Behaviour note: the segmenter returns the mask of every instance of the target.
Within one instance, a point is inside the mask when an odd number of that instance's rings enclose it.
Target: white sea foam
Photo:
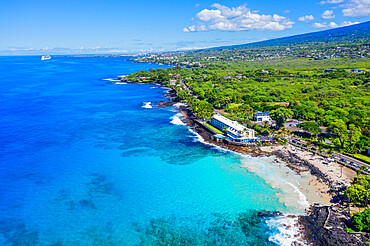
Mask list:
[[[144,106],[143,104],[142,108],[147,108],[148,109],[152,108],[152,107],[151,103],[153,102],[143,102]]]
[[[238,153],[204,141],[201,135],[189,127],[189,131],[193,133],[194,140],[213,147],[219,151],[224,152],[231,152],[239,155],[243,157],[241,160],[242,166],[262,178],[273,188],[278,190],[277,196],[279,197],[280,202],[284,203],[288,208],[288,214],[292,214],[299,215],[303,214],[305,209],[309,207],[310,204],[304,192],[308,194],[309,191],[311,202],[322,202],[319,196],[315,196],[315,191],[308,186],[309,179],[311,178],[309,173],[300,173],[303,175],[298,175],[283,163],[274,162],[274,157],[251,157],[250,155]],[[298,219],[296,217],[281,216],[267,219],[266,223],[272,232],[269,238],[270,241],[278,245],[289,246],[296,242],[302,243],[299,245],[307,245],[309,244],[304,244],[299,233]],[[307,184],[304,187],[301,183]]]
[[[192,141],[196,142],[200,142],[204,144],[212,147],[218,151],[226,153],[231,153],[238,154],[243,156],[247,156],[247,155],[239,153],[237,153],[231,150],[224,148],[221,147],[217,145],[210,143],[206,142],[201,135],[196,132],[196,131],[191,128],[189,128],[189,131],[194,135],[192,136],[194,140]]]
[[[128,83],[122,82],[117,82],[114,84],[119,85],[126,84]]]
[[[178,113],[171,117],[172,120],[171,121],[172,124],[179,125],[187,125],[180,119],[184,116],[180,113]]]
[[[277,190],[277,194],[276,195],[281,203],[285,204],[289,213],[291,214],[300,215],[309,207],[310,203],[323,203],[324,201],[322,197],[308,184],[312,177],[309,172],[301,172],[300,176],[283,163],[276,162],[274,157],[253,157],[247,154],[238,153],[221,147],[220,146],[205,142],[201,135],[200,135],[192,129],[188,128],[194,135],[194,141],[198,141],[205,144],[213,147],[217,150],[223,152],[231,152],[241,156],[241,167],[247,168],[249,171],[254,173],[263,179],[273,188]]]
[[[300,229],[298,225],[298,218],[293,218],[286,216],[281,216],[272,218],[266,220],[266,223],[269,228],[272,232],[268,240],[278,245],[285,246],[289,246],[294,245],[294,242],[299,242],[300,244],[298,245],[306,245],[301,238]]]
[[[207,143],[206,143],[201,135],[196,132],[196,131],[191,128],[189,128],[189,131],[195,135],[191,136],[193,137],[193,141],[196,142],[197,142],[197,141],[208,145],[212,145]]]
[[[279,197],[279,201],[285,204],[289,208],[289,212],[293,214],[301,214],[308,208],[310,204],[307,199],[305,192],[307,195],[310,191],[308,185],[308,181],[306,177],[298,175],[288,167],[283,164],[275,162],[272,157],[246,157],[241,160],[242,166],[248,169],[249,171],[254,173],[265,180],[270,186],[278,191],[276,195]],[[319,196],[315,197],[312,197],[313,201],[311,202],[322,202]],[[310,194],[316,194],[312,189]],[[301,184],[307,184],[304,186]]]
[[[104,79],[102,80],[115,82],[117,81],[121,81],[116,78],[106,78],[108,79]]]
[[[310,205],[308,201],[306,196],[298,189],[298,187],[293,185],[292,183],[288,182],[286,183],[290,185],[294,188],[294,191],[298,194],[299,198],[298,203],[304,208],[308,208]],[[301,185],[296,181],[297,182],[299,187],[301,187]]]

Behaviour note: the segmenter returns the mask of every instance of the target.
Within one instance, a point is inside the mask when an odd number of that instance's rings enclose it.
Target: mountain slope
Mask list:
[[[255,47],[272,46],[304,45],[307,44],[322,43],[320,44],[329,43],[358,43],[356,44],[364,43],[362,44],[370,43],[370,21],[354,25],[327,30],[316,32],[292,36],[269,40],[253,43],[238,45],[218,47],[213,49],[217,50],[221,49],[239,49]]]

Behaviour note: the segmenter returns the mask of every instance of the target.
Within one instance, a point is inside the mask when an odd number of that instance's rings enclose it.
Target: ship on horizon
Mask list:
[[[42,55],[41,60],[50,60],[51,58],[51,56],[49,55],[45,55],[47,56],[43,56]]]

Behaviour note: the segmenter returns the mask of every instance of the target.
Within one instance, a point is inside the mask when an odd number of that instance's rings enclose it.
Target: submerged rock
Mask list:
[[[141,236],[140,246],[163,245],[182,245],[200,246],[207,245],[211,246],[218,245],[242,246],[249,245],[273,245],[268,239],[267,233],[268,228],[264,226],[264,217],[269,216],[281,215],[277,212],[257,211],[246,211],[233,218],[219,214],[214,214],[212,218],[210,217],[203,221],[185,221],[181,219],[173,217],[167,218],[160,218],[152,219],[146,229],[136,230],[145,232]]]

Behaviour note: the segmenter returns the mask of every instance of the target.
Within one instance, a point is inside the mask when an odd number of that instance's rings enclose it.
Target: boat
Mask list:
[[[47,55],[46,56],[42,56],[41,59],[42,60],[50,60],[51,58],[51,56]]]

